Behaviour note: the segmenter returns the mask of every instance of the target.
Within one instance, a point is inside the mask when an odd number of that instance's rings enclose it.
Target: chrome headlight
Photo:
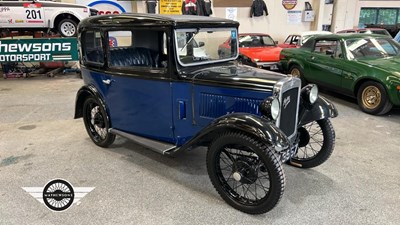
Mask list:
[[[310,103],[312,104],[316,103],[315,102],[318,98],[318,87],[315,85],[314,84],[310,91],[309,98]]]
[[[275,120],[278,118],[280,111],[280,104],[278,99],[271,96],[270,96],[261,103],[260,108],[261,113],[271,119]]]
[[[311,105],[315,103],[318,98],[318,89],[317,85],[313,84],[309,84],[302,88],[301,93],[302,99],[304,100]]]

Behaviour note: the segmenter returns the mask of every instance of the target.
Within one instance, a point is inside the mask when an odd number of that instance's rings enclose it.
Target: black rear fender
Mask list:
[[[75,109],[74,119],[81,118],[83,115],[83,105],[86,99],[91,96],[95,97],[103,106],[106,110],[108,110],[107,109],[101,96],[95,87],[91,85],[85,85],[79,89],[76,96]]]

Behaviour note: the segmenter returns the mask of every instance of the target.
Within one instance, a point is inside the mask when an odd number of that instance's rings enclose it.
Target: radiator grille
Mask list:
[[[281,107],[281,112],[279,126],[282,131],[288,136],[291,136],[296,130],[297,109],[298,103],[298,93],[299,89],[297,87],[288,90],[283,93],[282,92]]]

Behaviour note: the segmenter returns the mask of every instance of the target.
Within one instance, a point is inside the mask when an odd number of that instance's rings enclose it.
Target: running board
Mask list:
[[[157,141],[150,139],[131,134],[118,130],[111,128],[109,130],[110,134],[111,133],[122,136],[126,138],[144,146],[154,151],[164,155],[168,154],[168,152],[173,150],[177,148],[178,147],[169,143],[168,143]]]

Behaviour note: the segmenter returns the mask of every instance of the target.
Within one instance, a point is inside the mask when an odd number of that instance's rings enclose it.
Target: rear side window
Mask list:
[[[84,63],[88,63],[103,64],[104,62],[104,50],[102,44],[101,37],[101,33],[98,31],[87,31],[82,34],[83,37],[81,38],[82,42],[83,59]]]
[[[372,30],[372,33],[374,34],[387,35],[391,35],[385,30]]]
[[[320,40],[316,41],[314,50],[312,51],[314,52],[322,55],[326,55],[327,53],[327,51],[333,51],[335,57],[342,57],[342,55],[341,46],[339,41],[329,40]]]
[[[167,49],[166,36],[165,31],[157,30],[131,29],[133,30],[122,30],[108,31],[108,41],[109,45],[108,60],[108,64],[110,68],[126,70],[155,71],[153,70],[162,69],[167,67]]]

